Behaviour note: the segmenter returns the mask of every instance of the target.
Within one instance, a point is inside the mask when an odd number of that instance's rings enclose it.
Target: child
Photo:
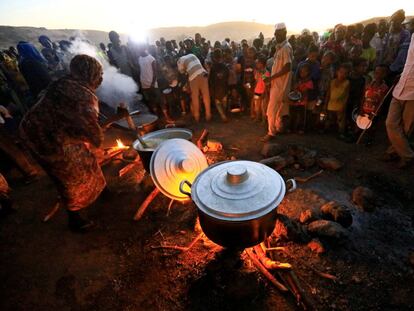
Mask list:
[[[372,82],[368,84],[365,88],[364,97],[359,109],[359,115],[367,115],[371,118],[376,115],[377,111],[385,96],[388,90],[388,86],[386,85],[384,80],[388,73],[388,65],[376,65],[374,72],[374,78]],[[367,142],[368,144],[372,142],[375,130],[373,125],[367,132]]]
[[[266,118],[267,101],[266,98],[266,85],[264,81],[264,77],[270,77],[270,72],[266,70],[267,57],[260,55],[256,61],[256,65],[255,74],[256,85],[254,91],[254,107],[255,121],[259,122],[262,121],[264,122]]]
[[[311,78],[315,84],[320,78],[320,66],[321,66],[318,60],[319,52],[319,48],[313,44],[311,44],[308,49],[307,54],[307,58],[303,61],[298,64],[298,66],[297,70],[295,74],[296,79],[300,78],[299,77],[299,71],[302,65],[306,63],[310,65],[310,70]]]
[[[303,134],[305,129],[306,107],[308,103],[309,95],[313,90],[314,86],[313,82],[311,78],[311,67],[309,63],[305,63],[300,66],[298,74],[299,74],[294,90],[298,92],[302,95],[301,99],[297,101],[290,104],[291,131],[296,132]]]
[[[342,63],[336,71],[336,78],[331,81],[326,98],[325,103],[327,111],[328,117],[328,121],[326,125],[327,128],[335,123],[337,124],[339,133],[343,136],[345,132],[346,125],[345,114],[346,108],[346,104],[348,100],[349,92],[349,84],[348,75],[350,71],[350,65],[346,63]]]
[[[250,107],[250,115],[252,119],[254,118],[253,97],[253,92],[255,85],[254,74],[256,55],[256,49],[253,47],[248,47],[243,51],[243,55],[239,58],[241,86],[244,102],[245,107]]]
[[[225,48],[223,51],[223,60],[229,71],[229,75],[228,86],[229,90],[228,99],[228,104],[230,107],[230,109],[234,106],[240,107],[240,97],[239,93],[237,89],[237,81],[236,62],[233,56],[233,51],[229,48]]]
[[[363,99],[366,82],[365,75],[368,67],[368,63],[364,58],[359,58],[354,60],[352,70],[349,76],[349,95],[347,104],[346,115],[346,119],[350,133],[354,132],[351,130],[354,129],[354,122],[352,116],[354,110],[360,106]]]
[[[211,67],[209,78],[210,93],[218,111],[223,122],[227,122],[227,118],[226,114],[227,108],[228,81],[229,77],[229,71],[227,67],[222,60],[222,53],[221,49],[215,49],[213,52],[212,59],[213,63]]]

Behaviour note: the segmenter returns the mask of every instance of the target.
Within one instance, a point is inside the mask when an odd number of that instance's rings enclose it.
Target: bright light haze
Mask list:
[[[320,31],[328,28],[338,23],[349,24],[373,17],[382,16],[389,16],[398,9],[404,9],[407,15],[414,15],[414,0],[346,0],[342,1],[306,0],[286,1],[268,0],[254,1],[238,0],[209,0],[205,1],[187,0],[178,1],[170,0],[115,0],[111,1],[103,0],[0,0],[0,23],[4,25],[45,27],[51,29],[91,29],[108,31],[114,29],[126,33],[134,32],[139,28],[147,29],[160,27],[183,26],[203,26],[215,23],[230,21],[253,21],[261,23],[272,24],[279,22],[285,22],[289,31],[299,31],[304,28]]]

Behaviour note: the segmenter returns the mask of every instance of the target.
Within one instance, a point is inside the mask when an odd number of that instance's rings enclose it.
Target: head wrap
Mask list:
[[[43,47],[52,49],[53,48],[52,41],[51,42],[50,38],[45,35],[40,35],[42,36],[39,36],[38,40],[39,42]]]
[[[17,45],[17,49],[19,54],[19,61],[21,62],[24,60],[34,60],[43,63],[47,63],[46,59],[42,56],[38,50],[30,43],[24,41],[20,41]]]
[[[281,22],[283,23],[279,23],[275,24],[275,30],[281,30],[286,29],[286,27],[285,23]]]
[[[98,87],[102,81],[102,67],[100,63],[94,58],[87,55],[76,55],[72,60],[70,64],[70,73],[72,78],[94,89]]]
[[[390,20],[403,22],[405,18],[405,11],[402,9],[399,10],[392,14],[391,18],[390,19]]]

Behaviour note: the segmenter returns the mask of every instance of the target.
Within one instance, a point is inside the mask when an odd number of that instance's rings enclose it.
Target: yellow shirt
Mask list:
[[[369,65],[373,64],[375,62],[376,56],[376,50],[372,47],[367,48],[362,50],[361,58],[362,58],[368,61]]]
[[[330,111],[344,111],[345,109],[349,94],[349,80],[345,80],[341,82],[338,82],[337,79],[333,79],[330,83],[330,95],[328,104],[327,109]]]

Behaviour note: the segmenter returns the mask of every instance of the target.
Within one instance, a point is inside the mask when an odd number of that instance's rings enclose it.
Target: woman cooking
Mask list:
[[[81,217],[79,211],[93,203],[98,197],[106,185],[104,177],[95,155],[91,151],[90,146],[99,147],[103,140],[103,134],[98,122],[98,100],[94,92],[102,81],[102,67],[96,59],[86,55],[76,55],[70,63],[70,74],[50,84],[40,97],[40,99],[25,116],[20,125],[21,135],[28,147],[55,184],[60,196],[60,202],[67,210],[69,227],[73,232],[84,232],[94,224]]]

